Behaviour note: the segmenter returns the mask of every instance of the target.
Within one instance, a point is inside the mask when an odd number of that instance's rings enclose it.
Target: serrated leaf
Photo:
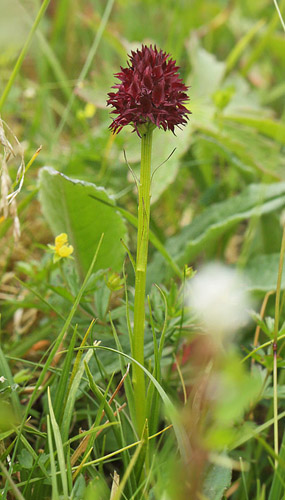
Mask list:
[[[55,236],[65,231],[74,249],[74,254],[80,274],[85,274],[88,269],[102,233],[104,233],[104,239],[95,266],[94,271],[111,267],[114,271],[121,271],[125,251],[119,240],[127,241],[127,229],[123,218],[116,210],[114,201],[102,187],[98,187],[94,184],[78,180],[71,179],[50,167],[45,167],[40,170],[39,178],[40,182],[40,190],[39,195],[43,213]],[[91,195],[109,203],[108,205],[95,200]]]
[[[240,221],[254,217],[258,217],[262,215],[282,208],[285,204],[285,183],[262,184],[253,184],[249,186],[240,194],[225,201],[214,204],[199,215],[187,226],[183,228],[180,234],[169,239],[166,245],[166,249],[178,265],[182,266],[191,262],[200,252],[208,247],[225,233],[237,225]],[[154,280],[160,280],[161,272],[163,265],[161,257],[157,254],[149,268],[149,275]],[[256,289],[262,289],[266,291],[276,286],[276,275],[267,276],[267,281],[260,276],[260,283],[256,283]],[[285,281],[282,286],[284,287]]]

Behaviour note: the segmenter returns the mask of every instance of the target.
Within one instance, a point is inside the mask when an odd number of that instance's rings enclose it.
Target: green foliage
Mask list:
[[[259,218],[263,215],[281,209],[285,203],[285,183],[266,184],[253,184],[249,186],[240,194],[220,203],[213,204],[201,214],[196,216],[190,224],[182,229],[181,233],[167,240],[166,249],[176,262],[181,266],[194,259],[200,252],[205,251],[210,258],[214,256],[218,242],[221,242],[223,236],[225,244],[232,228],[234,228],[242,221],[251,218]],[[161,256],[157,254],[149,268],[151,277],[158,281],[165,272],[165,267],[163,262]],[[272,289],[270,282],[265,290]],[[254,275],[249,277],[254,279]],[[273,275],[270,279],[274,280]]]
[[[125,225],[121,216],[116,212],[115,204],[102,187],[97,187],[93,184],[71,179],[50,168],[44,168],[40,173],[40,199],[43,212],[55,235],[66,231],[74,247],[77,265],[80,273],[84,274],[89,267],[94,253],[102,234],[104,234],[102,253],[98,257],[95,270],[111,268],[115,271],[119,271],[122,265],[125,251],[120,241],[127,238]],[[99,198],[102,203],[91,197]]]
[[[203,492],[204,496],[208,499],[215,500],[221,500],[225,491],[230,485],[231,479],[232,474],[230,468],[227,468],[215,465],[210,465],[207,471],[204,484]]]
[[[245,269],[245,274],[248,280],[248,286],[251,291],[267,292],[275,289],[277,280],[279,262],[280,254],[271,254],[267,255],[259,255],[251,259],[248,263]],[[285,275],[283,270],[282,276],[281,287],[283,290],[285,287]]]

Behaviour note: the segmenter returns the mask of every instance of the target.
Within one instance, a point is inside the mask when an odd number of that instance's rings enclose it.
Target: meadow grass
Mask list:
[[[285,203],[284,152],[284,2],[209,2],[159,0],[86,0],[30,1],[4,0],[0,6],[1,83],[0,90],[1,234],[0,427],[0,496],[2,500],[80,499],[277,500],[285,499],[284,381],[284,207]],[[150,148],[146,153],[144,141],[128,127],[113,136],[108,128],[112,120],[105,102],[121,65],[126,66],[127,54],[144,44],[160,47],[177,60],[189,91],[191,116],[185,129],[175,132],[153,131],[149,201],[143,189],[143,163],[150,165]],[[217,273],[203,264],[220,261]],[[138,293],[138,276],[142,269],[144,282]],[[143,259],[137,250],[145,238]],[[235,318],[248,320],[232,328]],[[142,208],[138,217],[138,198]]]

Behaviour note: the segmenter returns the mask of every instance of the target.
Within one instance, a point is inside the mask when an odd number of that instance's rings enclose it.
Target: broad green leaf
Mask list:
[[[280,152],[280,145],[273,141],[257,134],[254,130],[246,130],[235,123],[229,123],[225,124],[221,118],[220,124],[223,125],[223,129],[215,132],[210,128],[206,126],[199,129],[203,134],[201,138],[209,142],[213,148],[213,156],[217,154],[216,150],[220,151],[235,167],[250,174],[256,171],[261,175],[268,174],[270,181],[281,180],[284,178],[284,159]]]
[[[214,55],[199,46],[199,44],[196,38],[192,37],[189,44],[189,55],[193,69],[193,73],[191,79],[191,97],[194,101],[200,97],[210,97],[221,85],[226,69],[226,65],[224,62],[218,61]]]
[[[208,127],[199,127],[200,135],[198,144],[202,147],[203,143],[210,144],[212,152],[212,162],[215,154],[223,155],[232,165],[239,170],[245,173],[253,178],[255,171],[262,175],[266,174],[271,177],[271,181],[279,178],[275,171],[278,165],[279,155],[275,147],[267,144],[267,142],[255,134],[253,142],[253,135],[243,130],[233,130],[233,127],[217,132]],[[260,159],[264,151],[267,153]]]
[[[169,239],[166,245],[167,250],[177,263],[179,265],[189,264],[201,251],[208,248],[210,244],[217,241],[222,235],[237,225],[240,221],[254,217],[259,217],[264,214],[280,209],[285,205],[285,183],[262,184],[251,184],[240,194],[225,201],[214,204],[199,215],[187,226],[183,228],[180,234]],[[154,280],[160,280],[161,272],[163,265],[161,257],[157,254],[149,268],[149,276]]]
[[[221,500],[223,496],[225,490],[230,486],[232,473],[231,469],[223,467],[214,464],[209,466],[208,471],[207,469],[203,490],[203,494],[207,500]]]
[[[258,255],[250,260],[247,265],[245,269],[245,274],[247,278],[248,285],[248,289],[251,291],[265,292],[276,289],[278,270],[279,263],[280,257],[279,253],[273,253],[275,254]],[[285,269],[283,268],[282,278],[281,285],[281,289],[285,289]]]
[[[126,241],[127,237],[126,225],[121,215],[114,209],[115,205],[113,200],[102,187],[98,187],[91,183],[71,179],[49,167],[44,167],[40,172],[40,189],[39,194],[42,210],[55,236],[63,232],[67,233],[70,242],[74,248],[74,254],[79,271],[83,275],[88,269],[101,236],[104,232],[102,247],[95,265],[94,271],[111,267],[115,271],[121,271],[125,251],[119,240]],[[107,202],[110,206],[94,199],[92,195]]]

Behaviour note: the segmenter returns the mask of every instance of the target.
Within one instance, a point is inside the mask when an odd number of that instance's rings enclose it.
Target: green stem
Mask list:
[[[141,162],[139,190],[138,221],[137,244],[136,270],[135,285],[134,323],[132,343],[133,355],[134,359],[144,366],[144,340],[145,318],[145,297],[146,275],[148,251],[150,208],[151,161],[152,137],[153,128],[149,125],[146,125],[144,130],[141,130]],[[144,373],[138,365],[134,365],[133,370],[133,380],[137,430],[140,436],[144,427],[146,412],[146,399]]]
[[[278,437],[278,402],[277,379],[277,343],[279,328],[280,304],[281,283],[282,277],[283,265],[285,250],[285,224],[283,227],[283,233],[281,247],[279,264],[277,284],[276,290],[275,309],[274,337],[273,348],[273,392],[274,424],[274,451],[277,456],[279,452]],[[277,467],[278,463],[275,459],[275,467]]]

